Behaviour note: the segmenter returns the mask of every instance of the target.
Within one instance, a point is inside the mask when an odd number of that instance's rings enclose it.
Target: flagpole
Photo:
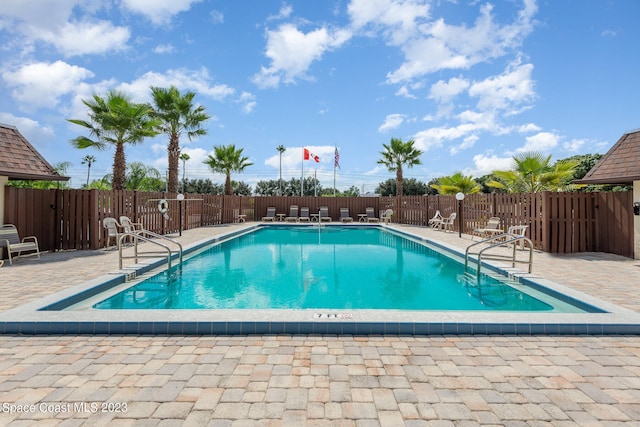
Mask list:
[[[305,151],[304,146],[302,150],[302,154],[301,179],[301,197],[304,196],[304,149]]]
[[[334,143],[335,152],[334,150],[334,165],[333,188],[334,197],[336,197],[336,163],[335,154],[337,151],[337,145],[336,147]]]

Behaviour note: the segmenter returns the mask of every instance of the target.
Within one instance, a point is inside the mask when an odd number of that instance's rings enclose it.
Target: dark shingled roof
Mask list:
[[[11,179],[30,180],[48,180],[57,181],[70,179],[58,174],[55,170],[38,152],[20,133],[15,127],[0,123],[0,176],[7,176]]]
[[[640,180],[640,130],[637,130],[624,134],[616,143],[583,178],[574,182],[581,184],[621,184],[628,185],[633,183],[633,181]]]

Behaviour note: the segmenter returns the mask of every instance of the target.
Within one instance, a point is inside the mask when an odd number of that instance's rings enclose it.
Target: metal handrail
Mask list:
[[[465,273],[468,267],[469,256],[476,254],[478,267],[477,266],[476,278],[480,277],[482,263],[483,253],[488,250],[497,247],[513,243],[513,253],[511,256],[495,254],[493,255],[485,255],[483,259],[490,260],[511,261],[513,269],[517,263],[529,264],[528,273],[532,273],[533,257],[533,244],[531,240],[524,236],[521,236],[509,233],[504,233],[499,235],[490,237],[470,245],[466,248],[465,255]],[[520,241],[528,242],[529,248],[529,261],[521,261],[517,260],[517,242]],[[482,243],[487,243],[500,240],[497,242],[485,247],[476,253],[470,251],[471,248]]]
[[[119,259],[119,267],[121,270],[123,265],[122,260],[125,259],[135,259],[136,264],[139,258],[153,258],[165,253],[163,252],[146,252],[143,254],[138,254],[138,240],[149,242],[165,249],[167,253],[167,257],[168,271],[171,271],[172,265],[173,252],[169,246],[145,236],[144,233],[152,237],[159,238],[175,243],[179,247],[178,251],[179,257],[179,267],[182,268],[183,254],[183,249],[181,244],[174,240],[144,229],[121,234],[118,241]],[[122,252],[123,244],[123,240],[129,237],[134,237],[134,256],[124,256]]]

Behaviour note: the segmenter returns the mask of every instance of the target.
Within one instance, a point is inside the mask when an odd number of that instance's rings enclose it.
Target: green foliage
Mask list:
[[[475,194],[481,192],[482,186],[477,182],[476,182],[472,176],[465,176],[460,172],[458,172],[453,175],[439,178],[437,184],[431,184],[430,186],[438,191],[439,194],[456,194],[459,192],[466,194]]]
[[[403,187],[403,167],[411,168],[415,165],[421,164],[420,157],[424,152],[414,147],[415,141],[411,140],[404,142],[400,139],[392,138],[389,145],[383,143],[384,151],[380,152],[382,158],[376,162],[385,166],[390,172],[396,172],[396,184],[397,194],[401,196],[404,194]]]
[[[209,166],[213,172],[225,174],[226,178],[225,185],[225,194],[229,195],[233,194],[233,190],[231,180],[231,173],[236,172],[240,173],[249,166],[254,164],[247,159],[249,158],[242,155],[243,149],[236,149],[234,144],[226,146],[214,146],[214,155],[208,155],[208,159],[203,162]]]
[[[403,184],[404,188],[403,193],[408,196],[413,196],[429,194],[435,194],[435,191],[431,189],[427,184],[414,178],[403,179]],[[397,180],[392,178],[380,183],[379,183],[375,190],[375,193],[385,196],[396,196],[396,186]]]
[[[166,188],[166,184],[158,170],[152,167],[145,166],[142,162],[133,162],[127,166],[126,183],[126,190],[152,191],[162,191]]]

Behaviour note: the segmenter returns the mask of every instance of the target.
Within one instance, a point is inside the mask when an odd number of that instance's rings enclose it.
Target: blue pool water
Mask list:
[[[362,227],[262,227],[252,232],[218,244],[185,261],[181,273],[174,270],[170,277],[164,272],[149,278],[94,305],[98,309],[304,309],[309,308],[342,309],[455,310],[539,311],[553,311],[553,306],[488,276],[483,277],[479,286],[472,286],[461,278],[464,268],[462,264],[426,246],[380,228]]]

